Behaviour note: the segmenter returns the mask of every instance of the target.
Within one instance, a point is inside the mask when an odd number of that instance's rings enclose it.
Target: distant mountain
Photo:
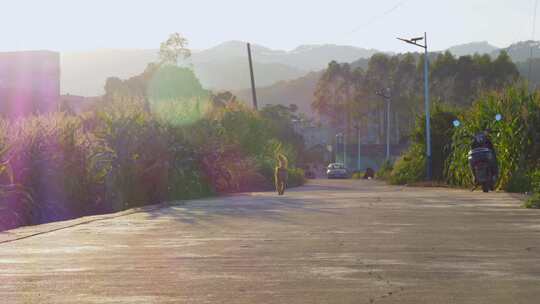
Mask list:
[[[481,42],[473,42],[465,44],[457,45],[449,48],[448,50],[454,55],[458,57],[462,56],[478,54],[490,54],[498,50],[498,48],[490,44],[486,40]]]
[[[498,48],[485,41],[481,42],[475,42],[454,46],[448,49],[448,50],[457,57],[467,55],[472,55],[476,53],[481,54],[489,54],[492,58],[496,58],[501,51],[505,51],[516,64],[523,62],[527,62],[531,55],[531,49],[532,51],[532,58],[540,58],[540,41],[527,40],[529,41],[522,41],[512,44],[505,48]]]
[[[340,62],[350,62],[362,58],[369,58],[378,50],[360,48],[349,46],[341,46],[328,44],[318,45],[302,45],[291,51],[274,50],[255,44],[251,46],[254,61],[268,64],[273,63],[287,65],[302,70],[313,71],[325,68],[328,63],[333,60]],[[242,60],[246,60],[247,51],[245,42],[237,41],[229,41],[212,48],[192,54],[191,62],[195,65],[202,63],[230,60],[232,58],[242,58]]]
[[[481,54],[489,54],[493,58],[497,57],[501,51],[506,51],[514,63],[526,62],[530,57],[532,48],[532,58],[540,58],[540,41],[528,40],[530,41],[523,41],[512,44],[505,48],[498,48],[486,42],[476,42],[455,46],[448,49],[453,55],[457,56],[472,55],[476,53]]]
[[[299,112],[312,116],[314,115],[313,111],[311,107],[313,97],[317,83],[323,72],[319,71],[320,72],[312,72],[300,78],[288,81],[282,81],[267,87],[262,87],[257,89],[257,98],[261,107],[268,104],[273,105],[280,104],[284,105],[297,104]],[[234,92],[238,97],[251,105],[252,100],[251,91],[246,89]]]
[[[211,61],[207,62],[193,63],[193,68],[195,73],[204,87],[208,89],[217,90],[238,90],[250,87],[250,82],[249,65],[246,58],[232,58],[227,61]],[[277,63],[264,63],[255,61],[253,64],[256,86],[268,86],[280,81],[294,79],[305,75],[308,71],[295,68],[288,65]]]
[[[502,49],[502,50],[506,51],[514,62],[526,62],[529,58],[531,54],[531,48],[532,50],[532,58],[540,58],[540,41],[534,41],[530,40],[528,41],[524,41],[513,44],[506,48]],[[492,52],[492,56],[497,56],[500,50]]]
[[[95,50],[97,51],[77,52],[69,52],[61,54],[61,90],[62,94],[66,94],[86,96],[95,96],[103,94],[105,81],[108,77],[115,76],[125,79],[134,76],[143,72],[148,63],[157,60],[157,50]]]
[[[81,52],[63,53],[61,61],[62,69],[62,93],[67,93],[86,96],[100,95],[104,92],[103,88],[106,78],[113,76],[127,78],[141,73],[147,64],[157,60],[157,50],[103,50],[87,52]],[[351,62],[361,58],[368,58],[377,51],[349,46],[329,45],[308,45],[300,46],[291,51],[274,50],[258,45],[252,45],[252,52],[257,86],[267,86],[283,80],[291,80],[302,76],[312,71],[324,69],[328,63],[333,60],[340,62]],[[217,90],[238,90],[250,87],[246,43],[238,41],[229,41],[209,49],[198,51],[194,51],[192,57],[185,63],[191,65],[204,87]]]
[[[280,62],[299,68],[314,71],[324,69],[330,61],[345,62],[351,62],[363,58],[369,58],[379,51],[371,49],[363,49],[350,46],[326,45],[303,45],[287,53],[286,57],[278,57],[274,60],[283,60]]]
[[[368,69],[370,58],[362,58],[352,62],[351,63],[350,65],[352,69],[360,68],[364,70],[365,71]]]

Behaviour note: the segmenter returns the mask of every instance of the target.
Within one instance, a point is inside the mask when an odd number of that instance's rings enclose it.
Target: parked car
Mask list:
[[[349,174],[347,170],[344,165],[345,164],[339,163],[332,163],[328,165],[326,173],[328,179],[335,178],[348,178]]]

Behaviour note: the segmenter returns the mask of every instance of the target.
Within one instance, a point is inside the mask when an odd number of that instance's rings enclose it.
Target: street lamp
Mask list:
[[[381,97],[386,101],[387,107],[387,115],[386,120],[387,120],[386,141],[386,160],[390,162],[390,109],[391,93],[390,88],[386,88],[385,90],[380,90],[375,92],[375,94]]]
[[[343,146],[343,163],[345,167],[346,165],[346,152],[345,141],[345,137],[343,133],[340,133],[336,134],[336,163],[337,161],[337,155],[339,148],[340,141]]]
[[[355,127],[357,130],[358,139],[357,148],[357,170],[360,171],[361,169],[361,125],[359,120],[355,125]]]
[[[424,37],[420,37],[409,39],[397,38],[397,39],[416,46],[423,48],[425,52],[424,71],[424,91],[425,97],[426,131],[426,142],[427,174],[427,180],[431,180],[432,176],[432,162],[431,143],[430,120],[430,114],[429,91],[429,82],[428,78],[429,64],[428,54],[427,33],[424,33]],[[425,41],[423,45],[417,42],[422,40]]]

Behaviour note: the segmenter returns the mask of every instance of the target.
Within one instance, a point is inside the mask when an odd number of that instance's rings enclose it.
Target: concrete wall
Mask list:
[[[60,94],[60,57],[59,53],[47,51],[25,51],[21,52],[0,52],[0,115],[11,118],[21,117],[33,113],[42,113],[55,110],[58,106]]]
[[[361,147],[361,151],[360,158],[361,166],[360,170],[364,170],[368,167],[377,170],[383,163],[386,159],[386,145],[382,144],[363,144]],[[358,146],[353,144],[347,146],[347,168],[352,169],[358,169]],[[391,146],[391,156],[392,160],[395,160],[407,150],[409,144],[396,144]],[[343,162],[343,147],[341,144],[334,155],[335,162]]]

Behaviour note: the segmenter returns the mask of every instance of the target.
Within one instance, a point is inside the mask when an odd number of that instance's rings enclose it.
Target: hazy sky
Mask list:
[[[291,49],[301,44],[315,44],[324,43],[345,44],[388,51],[412,50],[410,46],[396,40],[396,36],[416,36],[426,31],[433,50],[443,49],[456,44],[486,40],[497,46],[503,47],[517,41],[532,39],[534,0],[357,0],[274,0],[268,1],[252,0],[77,0],[0,0],[0,51],[28,49],[47,49],[63,51],[105,48],[157,48],[169,33],[178,31],[188,38],[192,48],[198,49],[210,47],[227,40],[242,40],[260,44],[277,49]]]

